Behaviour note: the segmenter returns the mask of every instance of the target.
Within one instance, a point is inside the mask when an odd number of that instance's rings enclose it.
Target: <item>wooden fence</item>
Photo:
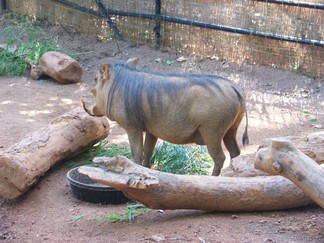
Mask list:
[[[27,14],[76,29],[81,32],[88,34],[96,35],[101,38],[119,38],[133,43],[150,45],[162,49],[192,54],[239,63],[245,62],[276,67],[284,69],[299,71],[313,76],[324,77],[324,0],[288,0],[284,1],[270,0],[265,1],[259,0],[124,0],[21,0],[7,0],[7,8],[16,12]]]

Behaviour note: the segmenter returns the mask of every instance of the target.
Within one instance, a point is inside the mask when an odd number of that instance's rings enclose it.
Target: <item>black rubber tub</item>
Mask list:
[[[88,177],[79,173],[78,170],[79,166],[70,170],[67,174],[67,178],[71,186],[72,193],[77,199],[88,202],[92,203],[109,204],[119,204],[124,203],[130,200],[124,195],[122,191],[96,182],[92,180]]]

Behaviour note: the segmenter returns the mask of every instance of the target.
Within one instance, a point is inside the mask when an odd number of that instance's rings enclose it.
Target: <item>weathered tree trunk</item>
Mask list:
[[[300,150],[309,157],[319,164],[324,164],[324,131],[319,131],[321,132],[312,133],[301,137],[293,136],[278,138],[279,139],[288,139]],[[221,175],[224,176],[228,176],[232,177],[236,176],[243,177],[260,176],[269,175],[269,173],[259,170],[254,168],[254,159],[257,153],[252,153],[250,154],[242,155],[237,157],[232,160],[230,166],[222,170]],[[271,144],[271,139],[266,139],[260,142],[259,148],[269,147]]]
[[[38,179],[41,176],[54,165],[63,159],[74,156],[82,151],[86,148],[91,146],[108,136],[109,130],[109,124],[106,118],[91,117],[81,108],[77,108],[64,114],[51,122],[49,126],[42,128],[38,131],[31,134],[16,144],[12,146],[5,151],[0,153],[0,196],[9,199],[13,199],[18,197],[28,190]]]
[[[314,202],[304,194],[302,190],[286,178],[279,176],[251,177],[233,177],[198,176],[188,175],[176,175],[149,169],[138,165],[123,157],[109,158],[101,157],[93,160],[100,165],[100,168],[90,167],[84,166],[79,169],[80,173],[87,175],[92,179],[103,184],[122,190],[127,197],[143,203],[150,208],[159,209],[194,209],[210,211],[263,211],[284,209],[308,205]]]
[[[324,209],[324,167],[319,166],[318,164],[303,153],[294,146],[291,141],[282,139],[273,139],[270,148],[262,148],[258,151],[255,162],[255,167],[259,169],[275,175],[281,175],[292,181],[297,185],[310,197]]]
[[[80,81],[83,73],[83,69],[79,63],[71,57],[59,52],[50,51],[43,54],[39,61],[39,65],[33,65],[31,68],[31,78],[35,79],[39,79],[41,75],[46,75],[52,78],[58,82],[64,84],[72,83],[76,83]]]

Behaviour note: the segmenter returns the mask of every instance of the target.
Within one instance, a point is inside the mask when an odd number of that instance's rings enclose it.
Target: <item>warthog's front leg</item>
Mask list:
[[[131,150],[135,163],[142,165],[143,157],[143,133],[141,130],[135,129],[128,129],[126,130],[130,144]]]

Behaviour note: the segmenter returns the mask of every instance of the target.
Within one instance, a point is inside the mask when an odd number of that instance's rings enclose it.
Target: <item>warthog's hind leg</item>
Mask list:
[[[233,125],[226,133],[223,139],[225,146],[229,152],[230,154],[231,159],[237,157],[240,153],[240,149],[237,142],[236,137],[237,127],[233,127]]]
[[[225,159],[225,155],[222,149],[221,144],[221,139],[220,141],[212,143],[213,144],[205,144],[207,145],[208,151],[214,162],[214,166],[212,174],[213,176],[217,176],[219,175],[224,163]]]
[[[236,137],[237,131],[243,117],[245,113],[243,112],[245,111],[241,111],[238,115],[236,119],[229,129],[227,131],[225,134],[223,139],[225,146],[229,152],[230,154],[231,159],[235,158],[236,157],[240,154],[240,149],[237,142]]]
[[[157,137],[156,137],[151,134],[147,132],[146,133],[145,137],[144,150],[144,161],[143,165],[146,167],[150,168],[151,166],[151,165],[150,161],[153,154],[154,149],[157,141]]]

